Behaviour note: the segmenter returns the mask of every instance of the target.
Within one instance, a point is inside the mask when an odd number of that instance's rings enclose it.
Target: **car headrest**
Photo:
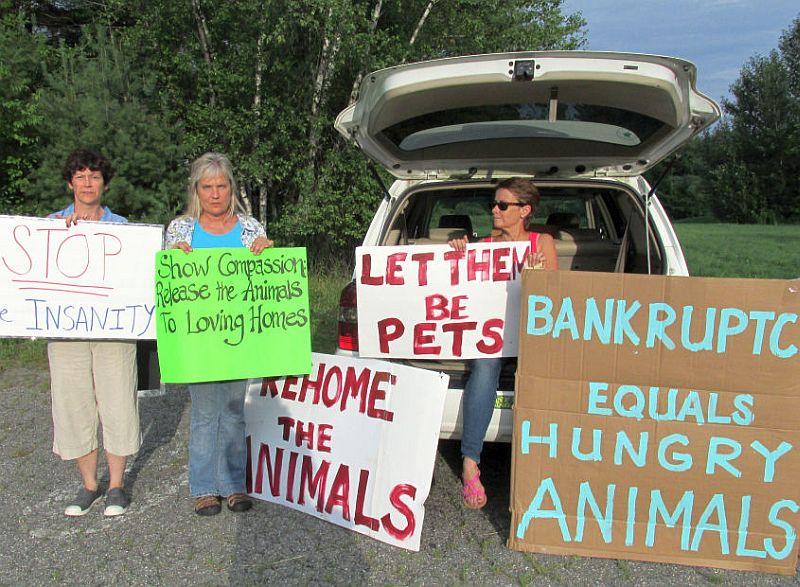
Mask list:
[[[472,236],[473,232],[471,220],[468,215],[454,214],[449,215],[442,215],[440,218],[438,228],[462,229],[466,231],[467,235]]]
[[[555,212],[548,216],[546,224],[556,226],[560,228],[580,228],[580,220],[577,214],[566,212]]]

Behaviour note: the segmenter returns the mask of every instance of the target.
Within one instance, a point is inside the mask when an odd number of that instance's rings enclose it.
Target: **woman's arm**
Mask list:
[[[177,248],[182,250],[187,253],[192,250],[190,245],[194,226],[194,220],[185,216],[181,216],[171,221],[166,230],[165,237],[164,248],[167,249]]]
[[[554,239],[550,234],[543,233],[539,235],[538,243],[540,252],[544,255],[544,268],[550,270],[558,269],[558,262]]]

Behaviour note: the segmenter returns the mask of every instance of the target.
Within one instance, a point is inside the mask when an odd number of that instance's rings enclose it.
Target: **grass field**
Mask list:
[[[674,225],[682,244],[691,275],[700,276],[765,278],[782,279],[800,277],[800,226],[773,226],[687,223]],[[336,328],[339,294],[351,277],[350,271],[341,265],[321,270],[317,267],[309,278],[311,313],[312,349],[318,352],[332,353],[336,343]],[[45,342],[20,339],[0,339],[0,372],[10,367],[22,365],[46,365]]]
[[[0,373],[2,373],[7,369],[21,366],[47,368],[46,347],[46,340],[35,340],[11,338],[0,338]]]
[[[352,275],[350,271],[343,267],[335,267],[329,270],[316,271],[309,276],[309,292],[311,313],[312,349],[316,352],[333,353],[336,348],[338,307],[340,292],[351,279]]]
[[[691,275],[698,276],[791,279],[800,277],[800,226],[794,225],[767,226],[763,225],[701,224],[679,224],[675,228],[684,251]]]

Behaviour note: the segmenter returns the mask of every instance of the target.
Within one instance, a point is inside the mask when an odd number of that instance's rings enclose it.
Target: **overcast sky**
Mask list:
[[[780,35],[800,13],[800,1],[791,0],[565,0],[564,12],[580,11],[587,22],[588,42],[585,49],[639,52],[679,57],[693,62],[698,68],[698,89],[717,101],[728,96],[728,86],[738,78],[739,69],[751,57],[757,54],[765,55],[777,48]]]

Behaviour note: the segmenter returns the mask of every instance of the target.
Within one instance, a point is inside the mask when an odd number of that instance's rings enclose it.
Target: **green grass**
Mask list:
[[[333,353],[336,347],[337,337],[337,322],[339,297],[342,289],[352,278],[352,272],[344,267],[335,265],[329,268],[321,268],[317,265],[309,274],[309,293],[311,312],[311,324],[312,348],[315,352],[328,353]]]
[[[688,224],[677,223],[675,228],[684,251],[691,276],[791,279],[800,277],[800,225],[778,225]]]
[[[0,374],[7,369],[22,366],[33,367],[37,366],[46,367],[47,361],[46,340],[40,339],[35,340],[14,338],[0,338]]]
[[[791,279],[800,276],[800,226],[784,225],[779,226],[679,223],[674,226],[683,247],[691,275],[700,276]],[[317,352],[332,353],[336,346],[336,328],[339,296],[342,289],[351,279],[351,270],[341,265],[316,263],[309,275],[311,315],[312,349]],[[0,339],[0,372],[12,367],[25,365],[46,367],[46,340]]]
[[[311,310],[312,349],[316,352],[333,353],[336,348],[338,304],[342,288],[351,280],[352,274],[348,267],[334,266],[315,270],[309,277],[309,291]],[[0,373],[8,369],[22,366],[47,368],[46,339],[0,338]]]

